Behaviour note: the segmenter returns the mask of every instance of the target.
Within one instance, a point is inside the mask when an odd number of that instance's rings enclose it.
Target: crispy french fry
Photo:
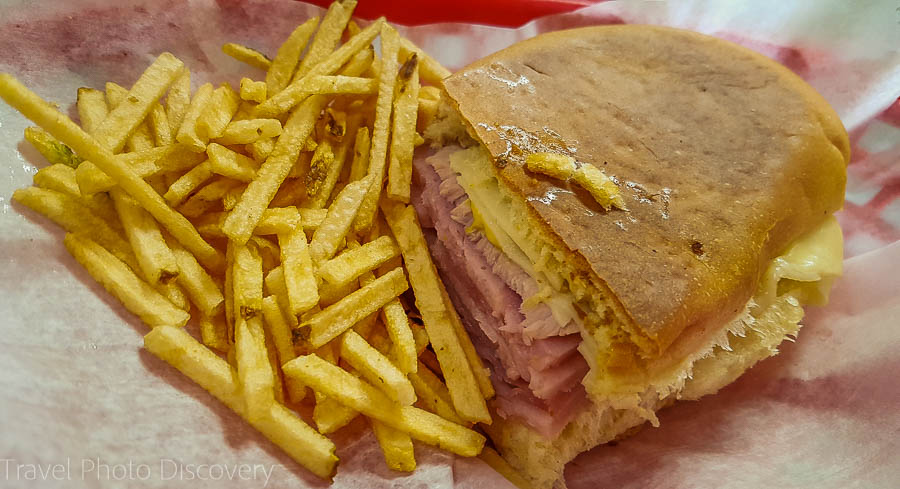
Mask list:
[[[266,55],[254,49],[235,43],[225,43],[222,48],[223,52],[229,56],[239,61],[254,67],[264,70],[268,70],[271,65],[271,61]]]
[[[258,106],[256,111],[259,116],[266,117],[276,116],[286,112],[296,105],[304,101],[309,95],[304,89],[305,79],[320,75],[329,75],[334,73],[358,52],[370,44],[378,34],[384,22],[384,18],[379,18],[356,36],[336,50],[325,59],[311,68],[309,72],[301,78],[293,82],[278,94],[271,96],[263,103]]]
[[[207,148],[207,152],[209,159],[209,169],[214,173],[236,180],[243,182],[249,182],[255,177],[258,167],[258,163],[251,159],[241,154],[231,150],[217,143],[210,143]]]
[[[451,319],[457,313],[444,300],[442,284],[432,261],[413,208],[383,200],[382,207],[386,219],[400,247],[416,299],[416,304],[422,316],[430,340],[435,350],[452,397],[454,406],[460,416],[469,421],[490,423],[491,419],[478,381]]]
[[[166,114],[173,137],[177,134],[180,127],[191,102],[191,78],[189,69],[185,68],[183,72],[178,76],[172,84],[166,97]]]
[[[150,112],[149,118],[156,146],[162,146],[169,145],[174,143],[174,136],[165,109],[161,104],[157,103]]]
[[[220,313],[212,317],[207,316],[202,313],[199,316],[199,323],[201,335],[201,340],[203,344],[211,348],[224,352],[229,351],[230,346],[228,342],[226,325],[224,315]]]
[[[307,53],[303,58],[292,80],[298,80],[307,74],[317,64],[323,61],[328,55],[332,53],[339,42],[342,33],[351,17],[357,3],[356,0],[346,0],[342,2],[334,2],[330,5],[312,42]]]
[[[92,236],[102,246],[119,259],[135,270],[139,270],[138,264],[129,244],[118,231],[112,229],[106,221],[97,216],[77,198],[56,191],[34,187],[19,188],[13,194],[13,199],[50,219],[68,232],[81,235]]]
[[[335,163],[335,157],[330,140],[323,140],[317,147],[310,160],[309,169],[306,175],[307,198],[315,198],[323,188],[329,169]],[[325,206],[313,206],[317,209]]]
[[[108,175],[131,196],[206,266],[214,270],[221,267],[221,257],[216,249],[205,242],[188,220],[168,206],[152,187],[139,177],[125,164],[115,159],[111,153],[83,131],[68,118],[28,89],[9,74],[0,74],[0,96],[12,106],[42,127],[85,159],[89,159]]]
[[[278,136],[282,133],[282,127],[280,122],[276,119],[245,119],[231,122],[226,128],[222,136],[217,138],[216,142],[223,145],[230,145],[247,144],[252,143],[262,138],[270,138]]]
[[[269,361],[265,343],[265,338],[261,315],[246,319],[240,317],[236,318],[235,331],[235,349],[238,379],[244,400],[245,411],[249,419],[260,419],[268,415],[270,408],[274,401],[274,374]]]
[[[273,397],[276,404],[283,404],[285,400],[285,385],[284,378],[274,345],[272,338],[268,331],[264,331],[264,342],[270,369],[273,374]]]
[[[93,135],[102,122],[108,116],[108,107],[105,99],[105,95],[102,91],[91,88],[81,87],[77,93],[77,100],[76,104],[82,128],[89,134]]]
[[[411,437],[406,433],[386,425],[379,421],[370,418],[370,423],[376,438],[383,453],[387,466],[391,469],[397,471],[410,472],[414,471],[416,467],[416,463],[414,455],[414,450]]]
[[[211,83],[205,83],[198,88],[194,95],[183,116],[176,135],[176,140],[196,152],[204,152],[206,148],[207,139],[205,134],[198,130],[198,126],[199,118],[211,101],[214,89]]]
[[[443,79],[449,77],[452,73],[433,58],[414,44],[409,39],[401,38],[401,54],[408,58],[408,53],[415,53],[421,62],[420,73],[422,80],[435,86],[441,86]]]
[[[255,102],[257,103],[261,103],[265,101],[267,97],[266,81],[255,81],[249,78],[243,77],[240,82],[239,95],[242,100]]]
[[[311,194],[308,187],[308,200],[305,206],[313,208],[325,208],[333,194],[339,179],[344,170],[345,164],[354,143],[355,136],[361,123],[362,114],[355,114],[348,119],[344,131],[337,130],[332,132],[332,136],[337,137],[339,132],[340,139],[333,151],[333,160],[324,171],[324,176],[320,179],[316,194]],[[334,124],[335,128],[339,128],[339,124]]]
[[[166,243],[155,220],[134,201],[129,195],[119,188],[114,188],[110,192],[118,215],[142,272],[143,277],[152,285],[169,282],[177,277],[179,273],[179,268],[174,255]]]
[[[229,241],[226,243],[225,256],[225,269],[223,285],[224,306],[226,322],[226,327],[227,339],[231,345],[234,341],[235,309],[234,292],[234,251],[235,245]],[[229,353],[234,352],[231,349]]]
[[[428,412],[411,406],[399,406],[377,389],[337,366],[331,364],[314,355],[304,355],[296,358],[282,367],[286,376],[298,378],[314,389],[371,418],[377,419],[387,425],[407,433],[414,438],[426,443],[437,446],[462,456],[474,456],[481,452],[486,438],[478,433]]]
[[[356,418],[359,414],[358,412],[341,404],[335,400],[331,398],[316,392],[315,395],[316,402],[313,413],[313,420],[319,432],[325,434],[330,434],[346,426]]]
[[[139,78],[122,102],[118,106],[111,110],[106,118],[96,129],[94,136],[101,145],[114,153],[122,149],[127,139],[148,115],[153,106],[185,68],[182,62],[169,53],[163,53],[156,60]]]
[[[416,395],[412,385],[403,372],[393,365],[390,360],[367,343],[365,339],[353,330],[348,330],[341,337],[341,358],[348,363],[367,380],[387,394],[392,400],[402,405],[412,405],[416,399]]]
[[[415,343],[416,355],[421,356],[424,351],[427,347],[430,342],[428,337],[427,332],[424,327],[416,323],[410,323],[411,330],[412,330]]]
[[[390,163],[388,171],[388,181],[386,193],[389,198],[409,204],[412,172],[412,162],[418,107],[419,78],[417,57],[414,53],[400,68],[398,76],[398,94],[394,101],[393,115],[390,151]]]
[[[482,394],[485,399],[493,398],[495,394],[490,378],[490,371],[485,367],[461,321],[455,309],[443,282],[439,282],[440,287],[445,307],[449,313],[448,317],[454,330],[468,362],[471,367],[477,383]]]
[[[525,165],[529,171],[543,174],[561,180],[567,180],[573,175],[576,169],[575,159],[569,155],[558,153],[540,152],[527,155]]]
[[[376,113],[372,137],[372,146],[369,157],[368,177],[373,179],[361,206],[358,217],[354,223],[354,230],[358,233],[366,231],[372,226],[376,213],[384,178],[394,93],[396,82],[396,74],[398,69],[397,58],[399,46],[399,36],[393,28],[385,24],[381,31],[382,49],[383,53],[381,61],[379,88],[376,106]]]
[[[246,146],[246,151],[251,157],[257,161],[263,161],[270,155],[274,148],[276,143],[275,138],[261,138]]]
[[[372,182],[371,178],[367,177],[362,180],[348,184],[334,200],[321,224],[316,230],[310,243],[309,249],[314,265],[321,263],[334,255],[341,241],[346,235],[356,217],[362,201]]]
[[[399,255],[399,249],[389,236],[382,236],[358,248],[345,251],[334,258],[323,263],[318,270],[318,275],[336,286],[342,286],[352,280],[359,278],[363,273],[373,270],[394,257]]]
[[[171,153],[176,152],[179,148],[173,145],[153,148],[141,151],[117,154],[115,158],[129,166],[135,174],[142,178],[146,178],[156,174],[161,171],[160,162],[168,158]],[[110,190],[116,185],[114,180],[108,176],[90,161],[85,161],[76,170],[76,179],[82,194],[89,195]]]
[[[273,295],[269,295],[263,299],[263,306],[262,310],[265,321],[266,329],[272,337],[274,344],[278,354],[279,364],[280,366],[296,357],[292,341],[292,334],[291,329],[284,316],[278,303],[278,299]]]
[[[72,255],[91,275],[99,283],[125,306],[128,310],[136,315],[151,328],[165,325],[183,327],[190,317],[186,312],[176,307],[140,278],[125,264],[100,245],[85,236],[68,233],[64,241],[66,247]]]
[[[335,455],[335,447],[333,443],[310,427],[289,410],[279,403],[272,404],[268,415],[258,419],[250,418],[245,411],[238,384],[235,380],[232,369],[227,362],[192,338],[189,334],[177,328],[160,327],[144,337],[145,348],[180,371],[241,416],[301,465],[320,477],[329,478],[333,476],[338,459]]]
[[[249,243],[253,243],[259,251],[263,264],[263,272],[267,273],[277,266],[280,266],[280,250],[279,246],[269,239],[259,236],[252,236],[248,242]]]
[[[422,362],[418,362],[417,368],[415,372],[409,374],[409,379],[413,386],[417,395],[419,405],[425,409],[453,422],[460,424],[465,424],[465,422],[458,414],[454,408],[449,391],[442,381]]]
[[[187,251],[175,239],[166,239],[175,257],[179,271],[177,282],[186,292],[191,301],[206,318],[214,318],[224,311],[224,295],[219,285],[199,263],[194,256]]]
[[[257,178],[250,183],[240,200],[226,220],[224,230],[229,238],[239,243],[245,243],[258,223],[264,210],[272,200],[296,160],[303,143],[313,130],[316,120],[326,101],[323,96],[312,96],[293,112],[286,123],[273,151],[257,172]]]
[[[386,304],[382,311],[382,320],[393,345],[393,349],[396,360],[397,367],[403,372],[408,374],[416,371],[417,367],[416,360],[418,356],[417,352],[416,343],[407,315],[402,305],[399,300],[395,299]]]
[[[315,405],[313,413],[313,419],[319,431],[324,434],[332,433],[347,425],[355,419],[360,413],[319,392],[315,392]],[[317,350],[317,355],[326,361],[332,364],[337,364],[337,359],[331,345],[327,345]]]
[[[195,152],[186,146],[179,144],[172,144],[174,145],[161,147],[163,150],[163,154],[155,162],[158,167],[160,172],[168,173],[167,177],[173,176],[172,181],[168,182],[168,186],[176,180],[180,173],[188,171],[194,168],[207,159],[204,152]],[[125,159],[129,158],[130,154],[117,155],[118,158]],[[147,152],[148,154],[153,151],[159,150],[161,148],[155,148]]]
[[[33,181],[35,186],[63,193],[74,197],[81,198],[81,193],[76,178],[76,170],[69,166],[61,163],[57,163],[43,168],[37,171],[33,177]]]
[[[266,85],[269,96],[275,95],[287,86],[291,79],[302,53],[319,22],[319,17],[313,17],[297,27],[293,31],[279,48],[266,74]]]
[[[181,204],[190,195],[210,179],[214,175],[211,164],[208,160],[199,164],[172,183],[172,184],[163,196],[166,202],[173,207]]]
[[[356,181],[364,178],[368,169],[369,159],[369,155],[371,147],[371,142],[368,127],[361,127],[357,133],[354,148],[354,157],[351,166],[349,177],[349,181]]]
[[[38,127],[27,127],[24,132],[25,140],[29,142],[41,155],[45,157],[50,164],[63,164],[72,168],[78,167],[83,160],[73,152],[71,148],[60,142],[44,130]]]
[[[327,209],[308,209],[302,208],[298,210],[300,214],[300,221],[305,231],[314,231],[321,225],[327,215]]]
[[[278,239],[281,250],[281,258],[291,313],[297,316],[307,311],[318,304],[319,300],[318,289],[305,234],[302,228],[298,226],[289,233],[279,234]]]
[[[583,164],[571,175],[574,182],[589,192],[594,198],[604,209],[609,210],[612,206],[621,209],[626,209],[624,199],[620,193],[617,185],[599,169],[591,164]]]
[[[382,307],[407,289],[408,285],[402,269],[395,269],[356,291],[352,293],[301,323],[300,328],[308,327],[310,331],[309,341],[314,348],[318,348],[336,337],[367,316],[378,311]]]
[[[228,83],[223,83],[220,87],[214,90],[207,105],[197,120],[196,128],[198,136],[205,141],[221,137],[224,133],[225,129],[236,113],[240,102],[239,96]]]
[[[272,269],[266,276],[264,282],[267,293],[276,297],[276,299],[284,317],[292,328],[298,325],[298,318],[291,312],[286,285],[283,268],[279,266]]]
[[[219,204],[220,201],[230,192],[234,189],[243,187],[240,182],[223,177],[218,177],[204,186],[190,197],[185,203],[178,207],[178,211],[188,218],[195,219]]]
[[[263,286],[262,261],[257,250],[254,245],[243,245],[235,244],[233,251],[234,260],[232,274],[234,296],[235,320],[238,316],[247,319],[257,316],[262,307]]]

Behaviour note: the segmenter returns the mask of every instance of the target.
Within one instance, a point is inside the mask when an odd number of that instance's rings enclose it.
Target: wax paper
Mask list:
[[[401,30],[452,69],[539,32],[577,26],[626,22],[663,24],[690,28],[739,42],[781,61],[810,82],[833,104],[852,135],[853,151],[845,210],[840,213],[849,261],[829,307],[811,310],[796,344],[786,343],[780,356],[764,362],[716,396],[677,405],[661,413],[661,428],[648,428],[617,445],[598,448],[578,458],[566,471],[571,487],[896,487],[900,476],[900,387],[896,380],[900,367],[900,245],[894,243],[900,236],[900,104],[900,16],[894,2],[608,2],[573,13],[544,18],[514,30],[462,24],[438,24]],[[31,184],[31,176],[47,162],[21,140],[27,121],[0,103],[0,486],[5,487],[326,487],[209,395],[141,348],[145,327],[111,298],[64,250],[60,229],[10,199],[13,189]],[[0,4],[0,70],[12,73],[74,116],[75,89],[84,85],[102,89],[107,79],[129,86],[160,51],[171,51],[191,66],[195,81],[237,81],[241,75],[263,76],[220,53],[223,41],[242,42],[271,54],[293,27],[321,9],[297,2],[217,0],[138,2],[132,0],[48,2],[9,0]],[[509,487],[506,482],[478,459],[463,459],[417,443],[418,470],[412,476],[390,472],[364,422],[358,421],[335,436],[341,461],[334,487]]]

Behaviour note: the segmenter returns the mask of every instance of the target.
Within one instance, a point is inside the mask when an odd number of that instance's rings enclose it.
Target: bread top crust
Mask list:
[[[666,349],[687,327],[717,328],[736,315],[755,291],[766,265],[789,244],[842,206],[849,150],[848,136],[835,112],[817,92],[786,68],[757,53],[731,43],[697,33],[664,27],[626,25],[582,28],[545,34],[519,43],[468,66],[445,80],[443,86],[476,138],[492,153],[499,177],[526,202],[547,237],[572,252],[579,269],[615,298],[618,319],[638,328],[654,348],[642,348],[651,357]],[[588,193],[569,183],[528,172],[523,165],[525,156],[542,150],[571,154],[580,164],[592,164],[617,180],[628,210],[604,211]]]

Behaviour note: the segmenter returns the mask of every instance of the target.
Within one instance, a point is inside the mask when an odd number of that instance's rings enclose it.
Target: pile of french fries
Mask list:
[[[331,478],[338,462],[333,442],[326,437],[361,415],[368,419],[391,469],[414,470],[413,438],[466,457],[481,454],[486,440],[473,425],[492,422],[485,401],[494,395],[488,372],[477,356],[433,264],[413,208],[409,205],[412,156],[422,128],[434,116],[440,95],[437,84],[450,73],[380,18],[362,29],[350,20],[356,1],[346,0],[294,29],[272,60],[247,47],[228,43],[223,51],[265,74],[264,79],[242,78],[239,88],[205,83],[192,92],[190,71],[170,53],[162,53],[129,89],[110,82],[102,90],[80,88],[77,99],[80,126],[7,74],[0,74],[0,96],[39,126],[25,130],[25,137],[52,163],[34,175],[34,186],[15,191],[14,199],[65,228],[65,246],[98,282],[150,328],[144,347],[198,383],[316,475]],[[302,402],[315,402],[311,426],[294,409]],[[182,328],[192,319],[199,325],[199,341]],[[493,451],[485,459],[503,465]],[[372,47],[379,37],[381,56]]]

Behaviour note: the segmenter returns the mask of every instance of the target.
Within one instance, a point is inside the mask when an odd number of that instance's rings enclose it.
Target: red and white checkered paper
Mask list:
[[[661,414],[662,428],[646,429],[632,439],[584,454],[566,469],[570,487],[897,487],[900,472],[900,390],[900,319],[900,103],[900,15],[894,2],[796,2],[760,1],[609,2],[509,29],[463,24],[437,24],[401,30],[452,69],[540,32],[579,26],[627,22],[681,26],[736,41],[777,59],[808,80],[835,107],[850,132],[853,148],[845,209],[839,214],[846,240],[846,271],[827,308],[812,310],[796,344],[786,343],[780,356],[763,363],[714,397],[673,407]],[[0,103],[0,261],[0,487],[325,487],[198,387],[141,348],[145,327],[105,293],[65,252],[60,231],[36,214],[10,201],[13,189],[31,184],[31,175],[46,162],[21,140],[27,121]],[[0,70],[12,73],[74,115],[75,90],[82,85],[101,88],[107,79],[129,86],[160,51],[171,51],[185,61],[199,82],[237,81],[243,73],[259,79],[263,74],[238,64],[219,51],[223,41],[241,42],[271,53],[296,24],[322,10],[302,3],[271,0],[166,0],[155,2],[92,0],[35,3],[25,0],[9,0],[0,5]],[[417,443],[418,471],[408,476],[386,470],[375,441],[359,421],[335,436],[341,461],[334,487],[509,487],[505,481],[476,459],[460,459]],[[197,476],[201,465],[273,467],[267,478],[257,471],[251,478]],[[64,464],[66,478],[21,471],[29,463],[36,468]],[[147,465],[148,477],[133,467]]]

